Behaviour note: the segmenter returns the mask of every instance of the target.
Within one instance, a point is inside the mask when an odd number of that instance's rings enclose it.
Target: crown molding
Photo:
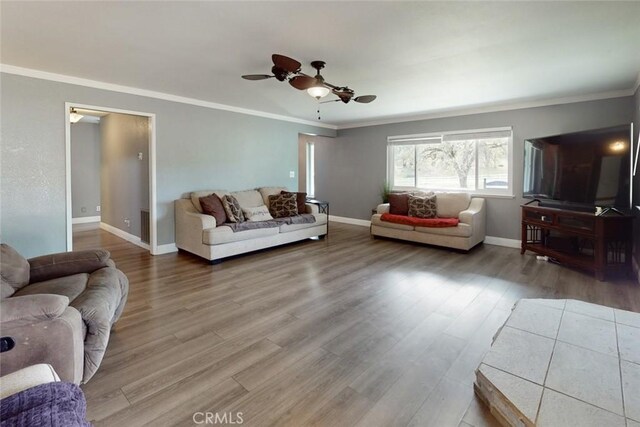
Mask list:
[[[607,99],[631,96],[635,94],[635,89],[613,91],[568,97],[558,98],[527,102],[509,104],[489,105],[482,107],[463,109],[449,109],[438,112],[408,116],[384,118],[377,120],[362,122],[356,122],[337,125],[339,130],[399,123],[460,116],[506,111],[547,106],[566,104]],[[635,85],[637,90],[638,84]]]
[[[276,114],[222,104],[160,92],[132,87],[65,75],[27,68],[4,64],[0,64],[0,72],[4,73],[70,84],[110,91],[158,99],[208,108],[233,112],[248,115],[318,127],[336,130],[338,126],[330,124],[322,123]]]

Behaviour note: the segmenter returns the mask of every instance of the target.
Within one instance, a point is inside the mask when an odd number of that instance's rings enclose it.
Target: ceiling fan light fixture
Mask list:
[[[330,89],[323,86],[314,86],[312,87],[307,89],[307,93],[311,96],[317,99],[318,99],[322,98],[326,96],[330,93]]]
[[[81,120],[84,116],[80,114],[79,115],[75,109],[76,108],[72,108],[69,115],[70,121],[72,124],[76,123]]]

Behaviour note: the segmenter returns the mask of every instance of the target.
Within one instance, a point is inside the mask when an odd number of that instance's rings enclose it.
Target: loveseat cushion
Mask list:
[[[424,227],[416,226],[415,229],[416,232],[428,233],[456,237],[470,237],[473,231],[471,226],[467,224],[460,223],[455,227],[444,227],[440,228],[434,227]]]
[[[327,215],[320,213],[314,213],[315,222],[294,224],[283,224],[279,227],[281,233],[285,233],[313,227],[326,224],[327,222]]]
[[[437,216],[445,218],[457,218],[460,212],[466,210],[469,206],[471,198],[469,193],[440,192],[436,193],[437,199]]]
[[[26,286],[30,280],[30,266],[28,260],[21,255],[13,248],[3,242],[0,246],[0,268],[1,290],[0,298],[4,299],[11,296],[18,290]]]
[[[389,207],[389,213],[397,215],[408,215],[409,207],[409,193],[391,193],[388,195]]]
[[[238,201],[234,196],[230,195],[225,195],[222,199],[222,203],[225,211],[228,222],[235,223],[240,223],[245,221],[245,219],[240,205]]]
[[[401,215],[397,215],[386,213],[381,216],[381,221],[413,226],[416,227],[429,227],[433,228],[452,227],[456,227],[460,221],[456,218],[423,218]]]
[[[257,207],[265,204],[263,199],[259,191],[255,190],[247,190],[243,191],[230,192],[230,194],[235,197],[238,201],[241,208],[248,208]]]
[[[307,193],[305,192],[294,192],[282,191],[281,195],[282,194],[294,194],[296,197],[296,202],[298,214],[302,214],[306,212],[306,203]]]
[[[269,196],[269,206],[268,204],[269,211],[274,218],[283,218],[293,216],[295,216],[299,214],[297,206],[296,195],[295,193],[281,193],[283,194],[273,195]]]
[[[225,190],[202,190],[200,191],[195,191],[190,193],[190,198],[194,207],[198,212],[202,214],[203,210],[199,200],[201,197],[205,197],[215,193],[220,198],[221,198],[230,193]]]
[[[408,207],[409,205],[408,216],[420,218],[433,218],[437,217],[437,202],[435,194],[431,194],[423,197],[419,196],[409,195],[408,200]]]
[[[381,220],[382,214],[374,214],[371,219],[371,224],[377,226],[395,229],[409,231],[414,231],[414,226],[390,222]]]
[[[216,245],[265,237],[267,237],[279,234],[279,230],[278,227],[257,229],[234,232],[229,226],[221,226],[211,229],[203,230],[203,243],[209,245]]]
[[[89,274],[83,273],[62,277],[40,282],[34,283],[21,289],[13,296],[18,296],[42,294],[52,294],[65,296],[69,298],[69,301],[73,301],[85,290],[89,276]]]

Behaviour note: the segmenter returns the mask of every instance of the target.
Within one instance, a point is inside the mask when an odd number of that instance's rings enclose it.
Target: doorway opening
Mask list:
[[[66,174],[66,215],[67,251],[73,250],[73,229],[99,228],[148,250],[153,254],[158,253],[156,211],[155,114],[66,102],[65,106]]]

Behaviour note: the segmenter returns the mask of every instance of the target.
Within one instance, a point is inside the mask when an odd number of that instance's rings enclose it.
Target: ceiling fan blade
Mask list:
[[[359,96],[353,99],[355,102],[364,103],[369,103],[375,100],[377,96],[373,95],[365,95],[363,96]]]
[[[263,74],[253,74],[251,75],[243,75],[242,78],[248,80],[256,81],[258,80],[262,80],[274,77],[275,76]]]
[[[284,70],[290,73],[294,73],[298,72],[301,68],[301,63],[291,58],[281,55],[277,54],[273,54],[272,59],[275,66]]]
[[[289,82],[294,88],[301,90],[305,90],[309,88],[314,86],[318,81],[313,77],[300,75],[301,76],[296,76],[290,79]]]
[[[320,104],[328,103],[337,102],[341,101],[341,99],[336,99],[332,100],[329,100],[320,102]]]

